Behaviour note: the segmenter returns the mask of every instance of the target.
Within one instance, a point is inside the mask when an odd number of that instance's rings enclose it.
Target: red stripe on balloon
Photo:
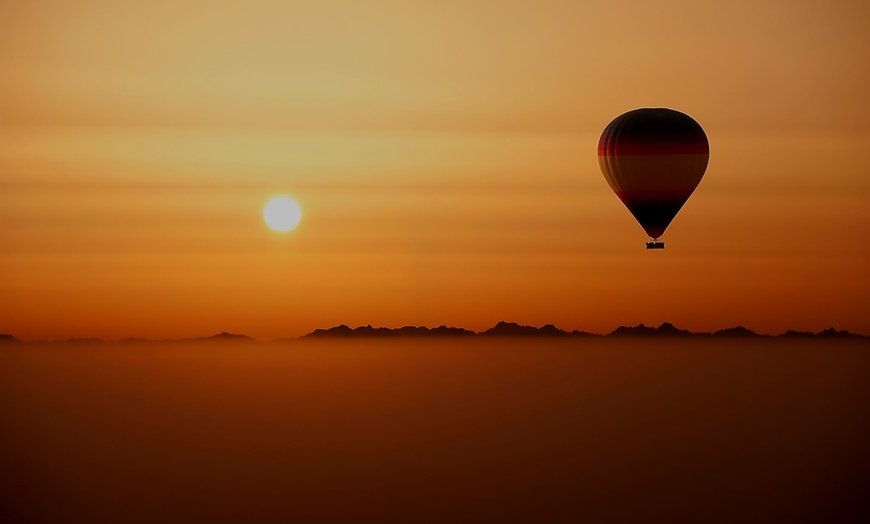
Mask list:
[[[598,145],[598,156],[605,156],[634,155],[662,155],[685,154],[709,154],[709,146],[707,142],[651,143],[627,143],[622,141],[618,143],[603,141]]]

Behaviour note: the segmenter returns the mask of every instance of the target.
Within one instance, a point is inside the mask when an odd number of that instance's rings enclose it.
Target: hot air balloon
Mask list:
[[[664,249],[664,243],[658,240],[703,178],[709,159],[709,145],[706,135],[700,125],[688,115],[667,108],[643,108],[627,112],[617,117],[604,130],[598,143],[598,157],[601,170],[610,186],[653,241],[646,243],[647,249]]]

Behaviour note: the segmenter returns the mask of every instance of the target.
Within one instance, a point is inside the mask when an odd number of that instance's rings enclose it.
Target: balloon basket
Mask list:
[[[650,242],[646,242],[646,249],[650,250],[651,249],[664,249],[665,245],[665,243],[661,241],[648,241]]]

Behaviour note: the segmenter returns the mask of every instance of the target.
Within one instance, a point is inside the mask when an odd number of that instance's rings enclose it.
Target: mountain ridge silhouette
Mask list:
[[[434,328],[423,326],[404,326],[396,328],[374,327],[370,324],[353,328],[343,324],[327,328],[318,328],[304,335],[293,338],[279,338],[267,342],[287,342],[316,339],[381,338],[469,338],[473,337],[490,338],[603,338],[744,339],[821,339],[825,340],[870,338],[866,335],[836,329],[832,327],[816,333],[806,331],[788,330],[778,335],[761,334],[740,325],[711,332],[695,332],[677,327],[669,322],[664,322],[657,327],[648,326],[642,323],[635,326],[620,326],[605,335],[578,330],[566,331],[550,323],[538,327],[500,320],[492,328],[477,332],[465,328],[442,325]],[[53,340],[23,341],[10,334],[0,334],[0,344],[57,343],[70,343],[79,344],[89,342],[140,343],[247,342],[255,343],[263,342],[249,336],[224,331],[213,335],[187,338],[163,339],[126,338],[108,342],[98,338],[71,338],[63,340]]]
[[[500,321],[492,327],[478,333],[464,328],[441,326],[433,329],[422,326],[404,326],[399,328],[373,327],[369,325],[352,328],[344,324],[330,328],[317,329],[296,339],[333,337],[340,338],[367,337],[435,336],[516,337],[646,337],[669,338],[829,338],[870,338],[870,337],[831,327],[817,333],[790,330],[778,335],[761,334],[742,326],[731,327],[712,332],[695,332],[677,327],[669,322],[664,322],[657,327],[647,326],[642,323],[635,326],[620,326],[607,334],[600,334],[577,330],[565,331],[551,324],[537,327],[505,321]]]

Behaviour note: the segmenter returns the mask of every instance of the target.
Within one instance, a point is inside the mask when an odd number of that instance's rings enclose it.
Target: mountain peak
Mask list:
[[[735,326],[737,327],[728,328],[717,331],[713,334],[714,336],[731,337],[747,337],[762,336],[751,330],[746,328],[742,326]]]
[[[690,331],[678,328],[669,322],[664,322],[656,328],[647,326],[642,323],[634,327],[620,326],[613,331],[608,335],[615,336],[692,336],[697,334]]]
[[[532,326],[523,325],[513,322],[500,321],[493,327],[479,334],[483,336],[565,336],[569,334],[551,324],[547,324],[541,328],[537,328]]]

